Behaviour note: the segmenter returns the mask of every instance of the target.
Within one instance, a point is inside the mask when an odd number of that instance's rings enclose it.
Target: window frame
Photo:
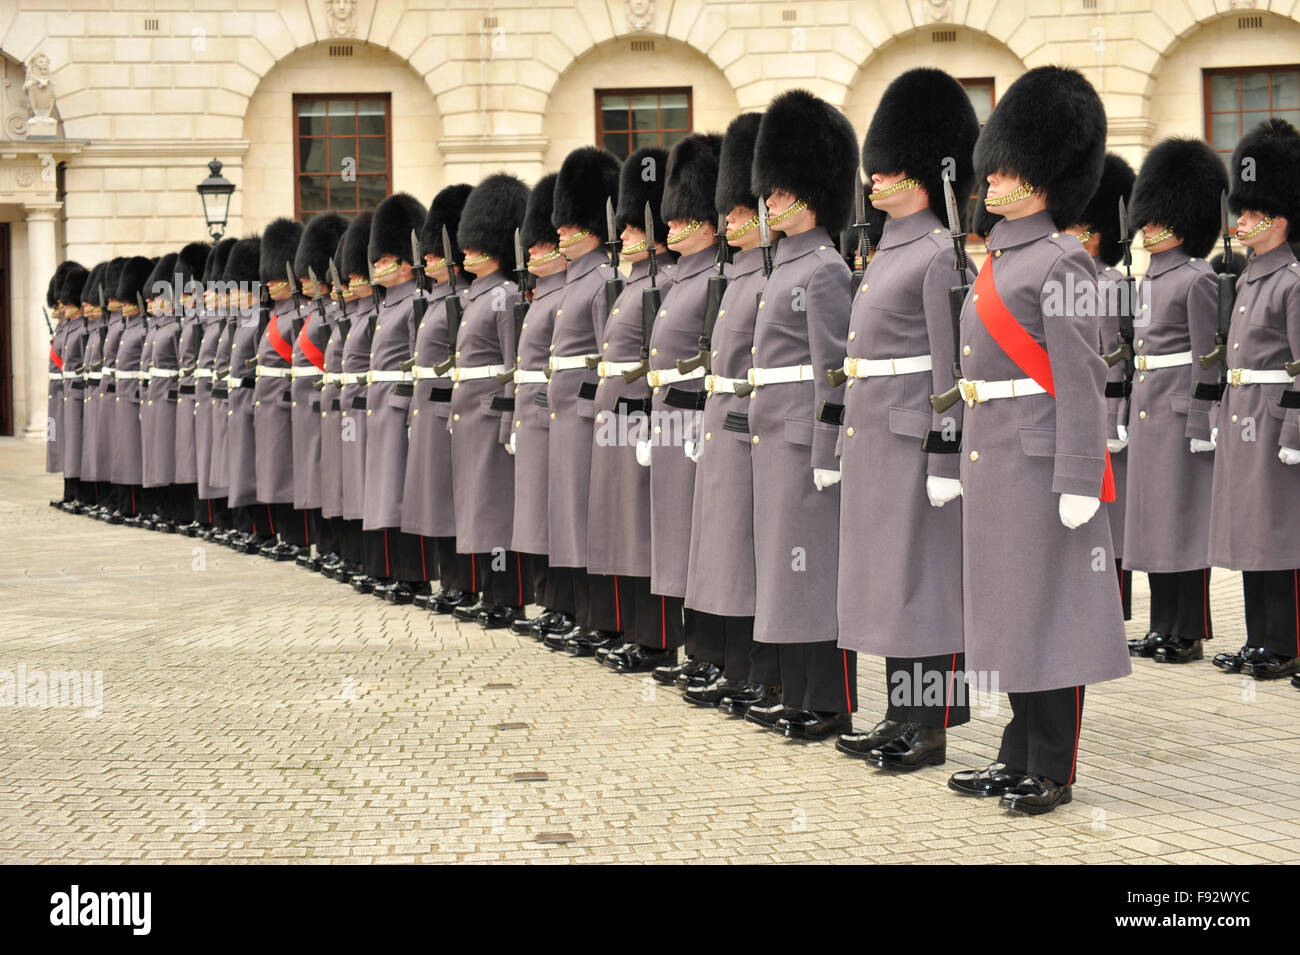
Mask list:
[[[1300,62],[1291,64],[1257,65],[1233,67],[1202,68],[1202,79],[1203,135],[1205,141],[1216,154],[1225,157],[1225,163],[1229,163],[1237,144],[1247,131],[1244,123],[1239,120],[1238,138],[1230,149],[1224,150],[1213,141],[1213,118],[1217,115],[1235,115],[1240,118],[1248,114],[1259,115],[1261,121],[1273,115],[1273,88],[1271,73],[1292,73],[1300,75]],[[1234,76],[1238,78],[1238,106],[1241,106],[1240,77],[1254,74],[1269,75],[1269,110],[1212,110],[1212,82],[1215,77]]]
[[[303,221],[304,214],[301,199],[301,183],[304,178],[323,178],[338,177],[340,171],[328,170],[323,173],[311,173],[300,171],[302,139],[322,139],[328,145],[331,139],[351,139],[357,144],[362,137],[359,132],[349,136],[331,136],[328,131],[329,117],[328,108],[326,114],[326,133],[320,137],[303,137],[300,131],[299,104],[306,101],[333,102],[343,101],[355,103],[361,100],[381,100],[384,104],[384,161],[385,197],[393,195],[392,166],[392,134],[393,120],[392,97],[390,92],[348,92],[328,93],[294,92],[292,96],[291,120],[293,125],[293,174],[294,216],[297,221]],[[332,210],[328,208],[311,211],[312,215],[329,211],[336,211],[349,218],[357,214],[358,209]],[[357,176],[375,177],[381,173],[368,172],[362,173],[358,167]],[[368,139],[378,138],[373,135],[366,135]]]
[[[593,91],[594,97],[595,141],[601,148],[605,148],[605,131],[603,123],[602,97],[614,95],[629,97],[639,95],[654,95],[661,97],[665,94],[685,94],[687,116],[683,136],[690,135],[694,130],[694,107],[693,86],[672,87],[668,86],[657,87],[630,87],[598,88]],[[638,131],[631,128],[629,108],[629,127],[626,131],[610,130],[610,134],[624,132],[629,138],[629,145],[634,134],[638,132],[657,132],[662,146],[662,133],[667,132],[678,132],[676,129],[667,130],[663,128],[662,111],[662,102],[660,98],[657,115],[657,125],[655,129]],[[629,148],[628,155],[634,152],[636,148]]]

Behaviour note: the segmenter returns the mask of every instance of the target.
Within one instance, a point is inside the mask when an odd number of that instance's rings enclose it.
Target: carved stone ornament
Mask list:
[[[944,22],[952,22],[952,0],[925,0],[924,4],[927,21],[931,23]]]
[[[27,99],[30,115],[26,122],[26,131],[29,138],[34,139],[56,138],[57,134],[57,120],[52,115],[55,102],[55,94],[50,78],[50,62],[48,56],[42,52],[38,51],[27,60],[25,67],[26,72],[22,90]]]
[[[652,24],[655,14],[655,0],[625,0],[625,13],[628,26],[634,30],[646,30]]]
[[[356,0],[326,0],[326,6],[330,36],[337,38],[348,38],[356,36]]]

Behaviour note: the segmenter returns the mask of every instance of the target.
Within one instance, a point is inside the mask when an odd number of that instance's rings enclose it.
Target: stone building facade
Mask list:
[[[426,202],[440,186],[506,168],[529,180],[556,167],[567,150],[606,134],[618,142],[679,133],[621,131],[658,105],[657,126],[719,131],[738,110],[760,109],[778,91],[800,85],[842,107],[862,133],[888,80],[912,65],[938,65],[965,81],[982,112],[1026,68],[1053,63],[1078,67],[1093,81],[1108,108],[1110,146],[1137,164],[1150,144],[1172,133],[1210,137],[1218,149],[1259,111],[1291,117],[1293,86],[1300,74],[1300,3],[1289,0],[569,0],[0,0],[0,411],[0,432],[37,435],[43,432],[47,335],[39,307],[55,262],[70,256],[89,266],[113,254],[172,250],[206,233],[196,186],[215,156],[236,186],[227,234],[252,233],[276,215],[304,215],[324,201],[346,211],[388,191],[408,190]],[[345,176],[350,159],[359,187]]]

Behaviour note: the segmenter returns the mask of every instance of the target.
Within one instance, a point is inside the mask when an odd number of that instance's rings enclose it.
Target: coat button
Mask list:
[[[597,414],[595,419],[598,423],[603,422],[603,413],[601,414]]]
[[[848,340],[852,341],[856,339],[856,332],[850,331],[848,336]]]
[[[849,426],[846,430],[847,436],[852,437],[855,435],[855,431],[853,427]]]
[[[551,414],[550,412],[550,417],[551,421],[556,419],[556,415],[553,411]]]
[[[719,309],[717,317],[722,318],[725,314],[725,309]]]
[[[661,434],[661,427],[659,426],[655,426],[653,430],[653,433],[657,435]]]
[[[1245,306],[1240,306],[1239,309],[1239,313],[1244,313],[1246,309],[1245,310]]]
[[[1139,418],[1144,421],[1147,417],[1147,411],[1139,411]]]
[[[662,318],[666,316],[666,309],[661,309],[661,310],[658,317]]]
[[[1234,351],[1239,349],[1239,343],[1235,343],[1234,342],[1233,347]]]
[[[752,438],[752,443],[756,446],[759,442],[759,436],[755,435]]]
[[[256,400],[254,403],[255,407],[260,407],[260,400]],[[151,401],[150,404],[152,403]]]
[[[994,253],[995,258],[1000,258],[1002,254],[1002,250],[996,250]]]
[[[650,353],[651,357],[657,357],[658,352],[656,348],[651,348]]]
[[[654,387],[653,390],[653,394],[659,394],[660,392],[660,387]]]
[[[291,407],[296,408],[297,404],[296,400],[291,402]]]
[[[718,354],[718,350],[714,350],[711,354],[712,359],[713,358],[717,358]]]
[[[1233,423],[1237,423],[1238,421],[1238,415],[1234,413],[1231,417],[1231,419]]]
[[[751,355],[756,354],[756,347],[751,347],[750,351]]]
[[[1144,340],[1140,339],[1138,339],[1135,345],[1139,348],[1143,347],[1144,343]]]
[[[972,462],[977,462],[979,459],[979,455],[978,451],[971,451],[969,457]]]
[[[706,432],[705,436],[705,440],[711,440],[711,432]]]
[[[518,430],[521,426],[521,421],[517,420],[514,423],[514,427]]]
[[[765,302],[760,300],[759,305],[758,304],[759,309],[763,309],[765,306]]]
[[[562,315],[563,310],[562,309],[557,309],[556,314],[558,316]]]
[[[418,407],[417,409],[412,409],[412,414],[414,415],[418,415],[419,411]]]
[[[606,352],[609,348],[609,344],[610,343],[606,342],[602,344],[602,350],[606,350]]]
[[[1139,381],[1140,383],[1145,381],[1145,374],[1140,374],[1139,377]]]
[[[612,310],[611,314],[615,315],[619,314],[620,310],[620,308],[616,307]],[[557,315],[559,314],[557,311]]]
[[[521,322],[521,330],[526,329],[527,327],[527,322],[523,322],[522,324]]]
[[[971,353],[971,346],[967,345],[963,347],[962,352],[964,356],[969,356]]]
[[[366,414],[368,415],[366,416],[371,416],[373,412],[372,409],[367,409]]]
[[[453,420],[455,421],[459,421],[461,417],[458,413],[453,415]]]

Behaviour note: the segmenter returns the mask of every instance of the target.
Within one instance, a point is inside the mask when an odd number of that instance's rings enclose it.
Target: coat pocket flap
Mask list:
[[[927,413],[906,408],[891,406],[888,411],[888,425],[890,432],[898,435],[919,438],[923,437],[931,425],[931,416]]]
[[[1050,457],[1055,455],[1056,451],[1055,429],[1019,428],[1019,434],[1022,450],[1026,455],[1040,457]]]
[[[812,421],[808,419],[786,417],[784,435],[787,442],[798,445],[811,446],[813,433]]]
[[[1187,415],[1189,411],[1190,396],[1186,394],[1174,394],[1170,396],[1171,407],[1174,413],[1182,415]]]

